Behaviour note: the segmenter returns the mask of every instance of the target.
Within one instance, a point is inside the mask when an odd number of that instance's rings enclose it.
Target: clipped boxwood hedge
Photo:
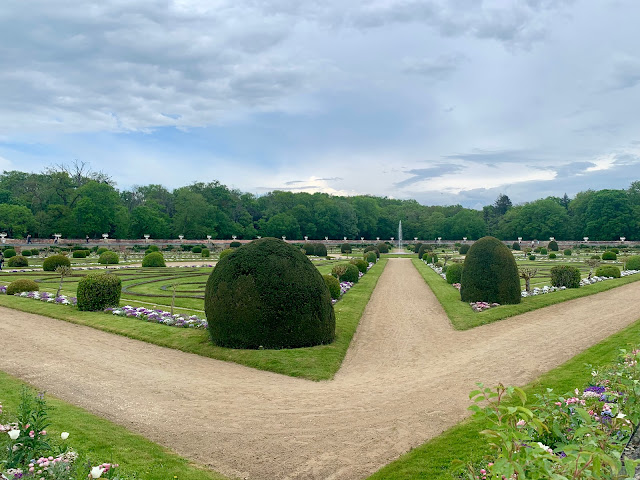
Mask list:
[[[473,244],[465,258],[461,279],[461,301],[470,302],[483,301],[492,303],[496,302],[500,304],[518,304],[521,300],[520,282],[517,264],[509,248],[495,237],[488,236],[480,239]]]
[[[202,247],[198,246],[194,246],[191,250],[192,253],[202,253]]]
[[[99,263],[104,265],[117,264],[119,263],[119,257],[116,252],[110,251],[106,251],[101,254],[98,260]]]
[[[57,267],[61,266],[65,266],[70,267],[71,263],[67,257],[63,255],[53,255],[46,258],[43,262],[43,271],[55,271]]]
[[[206,248],[203,248],[201,253],[201,257],[206,258],[210,257],[210,250]]]
[[[351,259],[350,263],[356,266],[360,272],[365,273],[367,273],[368,266],[368,262],[364,260],[360,259]]]
[[[108,307],[119,307],[121,292],[121,279],[117,276],[113,274],[97,274],[93,273],[84,277],[78,282],[77,293],[77,306],[80,311],[101,311]]]
[[[630,256],[626,261],[626,269],[633,270],[640,270],[640,255],[633,255],[635,256]]]
[[[521,247],[519,243],[517,242],[513,242],[512,246],[512,250],[516,251],[520,251],[521,249]]]
[[[225,257],[235,252],[235,249],[231,248],[229,248],[221,251],[219,255],[219,261],[223,259]]]
[[[12,248],[8,248],[3,251],[4,258],[8,259],[17,255],[16,251]]]
[[[97,255],[100,255],[105,252],[109,250],[108,249],[107,247],[99,247],[96,251]],[[157,250],[157,247],[156,248]]]
[[[602,254],[602,260],[617,260],[617,254],[609,249]]]
[[[20,279],[12,282],[7,286],[6,294],[9,295],[15,295],[13,294],[24,292],[39,291],[39,285],[35,281],[28,279]]]
[[[357,283],[359,279],[359,270],[357,266],[351,263],[346,265],[346,271],[341,275],[339,280],[342,282],[348,282]]]
[[[326,257],[327,255],[327,249],[324,243],[316,243],[314,252],[316,256],[322,257]]]
[[[339,280],[332,275],[323,275],[323,278],[327,287],[329,290],[332,299],[338,299],[340,296],[341,289]]]
[[[550,251],[552,251],[557,252],[559,249],[559,247],[556,241],[550,241],[547,246]]]
[[[385,242],[381,242],[377,244],[376,247],[380,253],[389,253],[389,248],[388,244],[384,243]]]
[[[368,263],[366,264],[372,263],[376,264],[378,258],[375,252],[374,251],[370,251],[363,254],[364,258],[364,260]]]
[[[621,274],[620,270],[617,266],[611,265],[604,265],[606,266],[601,266],[596,269],[595,274],[597,276],[607,277],[620,278]]]
[[[233,348],[293,348],[331,343],[335,337],[335,316],[329,290],[321,274],[300,249],[274,238],[262,238],[244,246],[220,260],[208,279],[205,292],[205,308],[211,340],[217,345]]]
[[[446,271],[446,280],[449,284],[460,283],[463,269],[464,268],[463,264],[459,263],[454,263],[449,265]]]
[[[352,248],[350,244],[348,243],[342,243],[340,249],[341,247],[341,253],[344,254],[351,254],[352,252]]]
[[[142,261],[142,267],[164,267],[166,266],[163,255],[158,251],[146,254]]]
[[[72,254],[72,257],[75,258],[86,258],[88,251],[84,250],[74,250]]]
[[[465,255],[467,254],[470,248],[470,245],[466,244],[464,244],[460,246],[459,251],[460,254]],[[455,281],[454,283],[456,283]]]
[[[578,288],[580,285],[580,271],[577,267],[566,265],[560,265],[552,268],[550,272],[551,274],[551,285],[557,287]]]
[[[374,246],[368,246],[364,248],[364,253],[373,252],[375,253],[377,258],[381,257],[380,256],[380,251]]]
[[[25,256],[19,255],[12,257],[7,260],[7,266],[10,268],[20,268],[29,266],[29,264],[28,260]]]
[[[230,244],[230,248],[238,248],[242,246],[242,243],[238,241],[232,241]]]

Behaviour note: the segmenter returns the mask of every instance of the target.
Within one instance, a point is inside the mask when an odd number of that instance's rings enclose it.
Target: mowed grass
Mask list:
[[[485,429],[489,428],[489,424],[470,418],[435,438],[409,452],[371,476],[368,480],[450,480],[462,478],[459,467],[452,467],[452,461],[457,459],[467,463],[480,463],[490,452],[485,437],[479,433]],[[616,360],[620,348],[630,348],[640,344],[640,319],[632,325],[579,354],[564,364],[544,374],[533,382],[523,387],[528,396],[538,393],[544,393],[548,387],[560,395],[588,385],[591,378],[592,367],[597,369]]]
[[[387,260],[381,260],[335,305],[336,321],[336,340],[331,344],[305,348],[274,350],[254,350],[221,348],[212,344],[207,331],[201,330],[177,328],[159,324],[149,323],[137,319],[115,316],[98,312],[81,312],[72,307],[62,306],[14,296],[0,295],[0,305],[22,311],[37,314],[99,329],[108,332],[162,346],[217,359],[234,362],[251,367],[296,377],[301,377],[317,381],[331,379],[339,369],[366,306],[381,274],[386,266]]]
[[[606,281],[573,289],[568,289],[546,294],[523,298],[520,304],[512,305],[503,305],[480,312],[474,312],[468,304],[461,301],[459,291],[448,283],[423,262],[413,258],[412,262],[431,289],[443,307],[454,328],[458,330],[465,330],[527,312],[569,300],[590,295],[608,290],[640,280],[640,274],[625,277]]]
[[[47,428],[49,437],[59,439],[59,435],[64,431],[71,433],[67,443],[85,459],[95,465],[105,462],[113,462],[121,465],[115,472],[137,474],[137,478],[149,480],[165,480],[169,479],[190,480],[224,480],[226,477],[200,466],[194,464],[163,447],[106,420],[56,398],[46,395],[46,402],[50,406],[49,415],[50,426]],[[0,371],[0,399],[5,415],[10,412],[16,415],[21,391],[26,384]]]

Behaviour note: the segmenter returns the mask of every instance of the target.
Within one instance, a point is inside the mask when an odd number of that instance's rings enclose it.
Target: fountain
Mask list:
[[[398,249],[402,250],[402,223],[400,219],[398,229]]]

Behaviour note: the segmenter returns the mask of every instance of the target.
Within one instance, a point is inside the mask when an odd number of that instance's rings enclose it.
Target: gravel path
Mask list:
[[[0,308],[0,335],[4,350],[0,358],[0,369],[124,426],[226,475],[255,479],[360,479],[467,416],[468,394],[476,382],[524,384],[639,318],[636,304],[628,300],[640,293],[640,281],[603,293],[557,305],[461,333],[451,329],[445,313],[409,259],[390,259],[366,310],[343,365],[333,382],[313,382],[279,375],[164,348],[48,318]]]

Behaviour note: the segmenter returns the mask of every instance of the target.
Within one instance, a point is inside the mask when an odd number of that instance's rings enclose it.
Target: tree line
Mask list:
[[[492,205],[485,206],[482,211],[464,208],[460,205],[442,206],[424,206],[413,200],[402,200],[367,195],[347,197],[283,191],[274,191],[260,197],[229,188],[217,181],[207,183],[199,182],[172,190],[156,183],[120,191],[106,174],[89,171],[85,164],[52,167],[41,173],[6,171],[0,176],[0,231],[14,238],[23,238],[29,233],[35,238],[51,238],[55,232],[66,238],[99,238],[106,232],[111,238],[136,239],[148,234],[153,238],[175,238],[182,234],[186,239],[227,238],[251,239],[259,235],[300,239],[346,238],[353,240],[397,237],[398,221],[402,221],[404,238],[459,240],[465,237],[472,240],[489,234],[505,240],[518,238],[546,240],[550,235],[559,240],[581,239],[586,236],[593,240],[617,240],[622,236],[630,240],[640,240],[640,181],[633,182],[627,190],[586,190],[574,196],[550,197],[514,206],[506,195],[500,195]]]

